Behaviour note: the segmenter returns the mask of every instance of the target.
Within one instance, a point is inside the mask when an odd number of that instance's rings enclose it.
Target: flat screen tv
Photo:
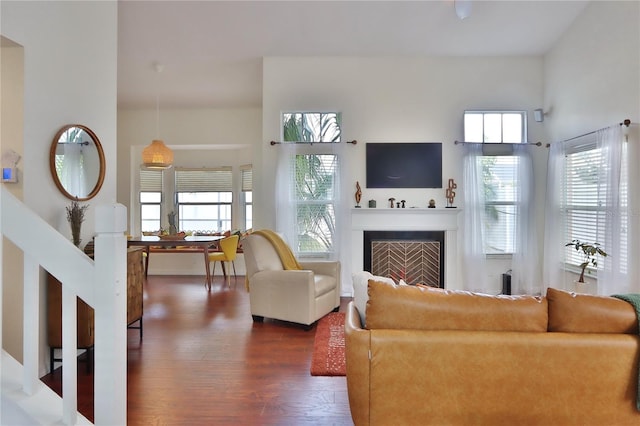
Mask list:
[[[366,187],[371,188],[442,188],[442,143],[366,143]]]

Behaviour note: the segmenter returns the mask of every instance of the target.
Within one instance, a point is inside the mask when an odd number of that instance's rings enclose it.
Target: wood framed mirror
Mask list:
[[[71,124],[63,127],[57,132],[52,142],[50,150],[50,169],[54,182],[63,195],[72,200],[85,201],[95,197],[101,188],[105,175],[105,159],[103,150],[98,138],[92,130],[85,126],[77,124]]]

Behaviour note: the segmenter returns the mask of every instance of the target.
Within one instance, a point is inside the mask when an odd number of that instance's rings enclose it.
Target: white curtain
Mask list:
[[[464,204],[463,216],[464,230],[463,258],[464,256],[463,285],[466,290],[478,292],[489,292],[487,280],[486,265],[486,256],[484,252],[484,231],[483,220],[485,212],[485,206],[482,169],[478,159],[482,154],[482,144],[464,144],[463,172]]]
[[[529,146],[513,144],[514,154],[518,159],[517,172],[516,226],[515,239],[515,250],[512,257],[512,275],[511,282],[512,294],[541,294],[542,290],[539,273],[538,254],[538,247],[536,234],[535,217],[533,210],[534,185],[532,160]]]
[[[291,179],[293,166],[295,157],[297,151],[296,144],[290,143],[277,144],[278,153],[276,177],[276,231],[281,234],[292,249],[293,250],[298,247],[297,240],[297,230],[296,209],[292,208],[294,205],[294,194],[295,188],[293,188]]]
[[[627,248],[630,241],[628,237],[629,204],[627,198],[626,168],[623,162],[627,158],[623,153],[625,147],[621,125],[615,125],[596,132],[596,145],[602,152],[601,163],[598,168],[598,198],[604,205],[605,210],[602,219],[598,221],[597,240],[608,254],[606,258],[599,258],[597,262],[602,263],[603,269],[598,272],[598,293],[605,295],[631,292],[629,276],[627,269],[627,260],[632,261],[633,257],[628,256]]]
[[[630,270],[635,270],[635,256],[629,230],[633,227],[629,200],[633,194],[629,192],[628,184],[632,182],[628,178],[628,156],[626,152],[627,147],[621,126],[615,125],[595,132],[595,136],[588,134],[591,138],[595,137],[595,148],[600,150],[599,163],[597,167],[597,197],[601,210],[595,225],[596,240],[608,254],[607,258],[597,257],[598,265],[602,267],[597,274],[597,293],[603,295],[639,291],[637,284],[630,282]],[[567,233],[566,215],[567,195],[564,190],[566,186],[566,157],[569,151],[587,143],[581,136],[568,142],[559,142],[552,144],[549,156],[547,183],[547,194],[545,219],[544,270],[543,284],[545,288],[552,287],[573,291],[575,276],[565,271],[565,246],[573,237]]]
[[[549,150],[547,169],[547,185],[545,205],[545,220],[542,291],[544,295],[548,287],[570,290],[564,270],[564,244],[569,241],[566,236],[566,219],[564,190],[565,186],[565,144],[558,142],[552,144]]]
[[[343,271],[350,271],[350,256],[344,256],[345,260],[340,258],[341,253],[350,253],[349,232],[350,215],[348,197],[350,192],[340,190],[343,186],[341,178],[344,174],[344,155],[346,147],[344,143],[328,143],[306,144],[284,143],[279,145],[276,179],[276,230],[281,234],[297,256],[299,244],[298,237],[302,232],[298,227],[295,193],[295,189],[293,180],[296,154],[312,154],[316,155],[331,154],[337,157],[337,168],[336,179],[333,183],[333,189],[334,228],[331,232],[332,248],[328,255],[328,260],[341,260]]]
[[[66,142],[63,146],[64,159],[61,167],[62,175],[60,179],[66,191],[71,195],[83,197],[88,195],[89,191],[87,188],[86,177],[84,172],[82,150],[82,144],[71,142]]]

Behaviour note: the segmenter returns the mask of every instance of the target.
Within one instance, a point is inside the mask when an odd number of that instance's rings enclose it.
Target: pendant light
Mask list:
[[[171,167],[173,162],[173,153],[171,149],[167,147],[159,137],[159,94],[156,97],[156,138],[146,147],[144,149],[142,153],[142,160],[144,167],[151,169],[167,169]],[[157,74],[163,71],[163,66],[157,63],[155,66]]]

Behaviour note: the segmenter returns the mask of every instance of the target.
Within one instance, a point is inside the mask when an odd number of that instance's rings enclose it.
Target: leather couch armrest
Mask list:
[[[345,323],[346,364],[347,374],[347,382],[348,392],[351,414],[355,425],[366,425],[370,423],[369,403],[370,393],[370,361],[369,357],[370,349],[370,331],[362,328],[360,316],[354,303],[350,302],[347,308]]]

